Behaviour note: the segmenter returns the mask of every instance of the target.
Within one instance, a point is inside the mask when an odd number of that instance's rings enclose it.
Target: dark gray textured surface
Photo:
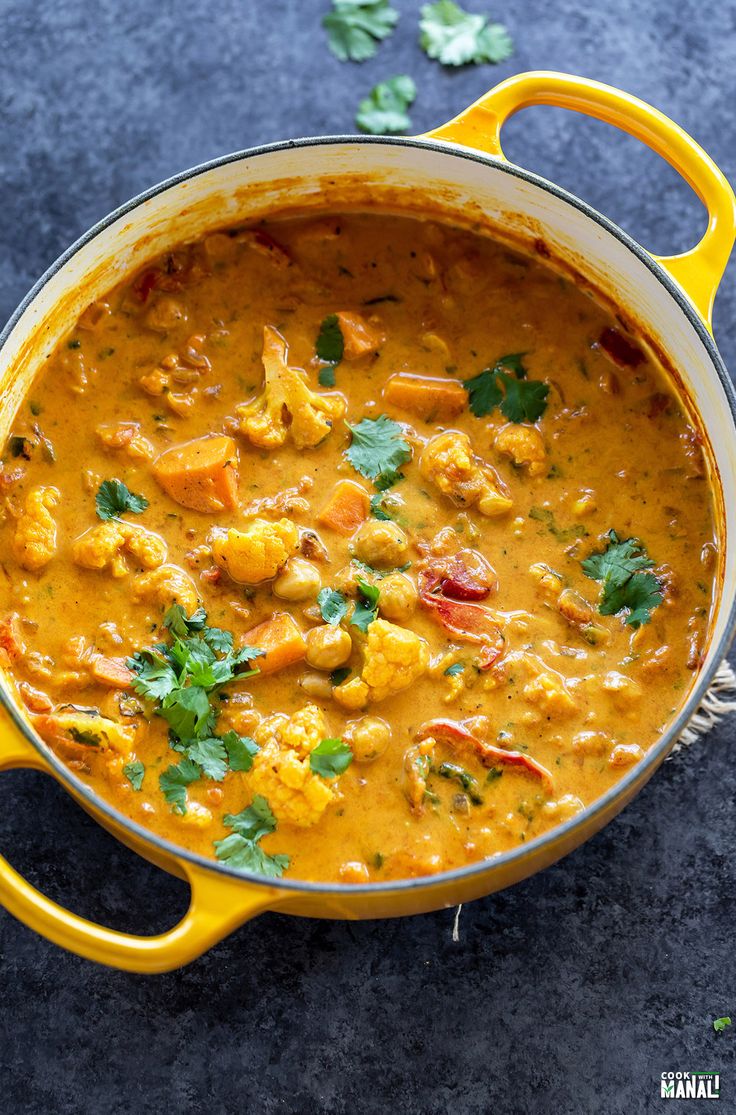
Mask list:
[[[403,921],[347,925],[263,916],[184,971],[150,980],[103,970],[59,951],[0,912],[0,1074],[3,1110],[14,1113],[277,1112],[631,1113],[660,1110],[659,1074],[668,1069],[722,1071],[722,1109],[736,1111],[735,1031],[714,1035],[710,1019],[736,1010],[733,938],[734,862],[732,722],[666,768],[613,825],[566,861],[513,890],[464,908],[460,944],[451,943],[451,911]],[[505,65],[446,73],[415,48],[417,3],[402,0],[399,31],[367,65],[341,65],[327,53],[319,22],[322,0],[204,0],[3,2],[0,6],[2,141],[0,162],[0,314],[4,319],[49,261],[92,222],[139,190],[182,168],[227,151],[279,138],[351,130],[354,106],[374,81],[407,70],[419,83],[416,130],[445,120],[504,75],[534,67],[563,69],[609,81],[652,101],[686,126],[735,181],[736,3],[615,0],[584,6],[571,0],[492,5],[516,36],[517,54]],[[186,890],[113,842],[44,777],[14,772],[0,780],[0,849],[36,884],[80,912],[119,928],[151,933],[172,923],[186,905]],[[505,136],[508,154],[587,198],[656,251],[682,250],[704,226],[701,207],[668,167],[610,129],[550,109],[517,117]],[[736,300],[732,275],[718,298],[715,329],[725,358],[736,368],[736,341],[730,331]]]

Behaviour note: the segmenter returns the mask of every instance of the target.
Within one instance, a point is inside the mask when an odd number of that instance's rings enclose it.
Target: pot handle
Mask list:
[[[22,877],[4,858],[0,856],[0,903],[18,920],[61,947],[86,958],[114,968],[148,974],[171,971],[195,959],[246,921],[273,905],[278,893],[273,888],[249,886],[246,882],[217,874],[183,860],[176,861],[191,887],[191,904],[181,921],[163,934],[146,937],[111,930],[72,913],[45,896]],[[0,734],[0,771],[23,767],[50,773],[40,754],[5,724]]]
[[[654,258],[681,287],[710,329],[714,297],[729,258],[736,234],[736,200],[730,184],[711,158],[679,125],[647,103],[620,90],[586,78],[549,71],[535,71],[516,75],[502,82],[452,120],[427,134],[426,138],[439,139],[477,148],[504,160],[500,139],[501,128],[508,118],[523,108],[541,105],[569,108],[611,124],[641,140],[671,164],[691,186],[705,206],[708,214],[708,227],[700,242],[691,250],[678,255]]]

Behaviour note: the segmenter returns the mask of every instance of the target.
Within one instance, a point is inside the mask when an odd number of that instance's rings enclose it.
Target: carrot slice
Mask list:
[[[253,666],[263,674],[269,674],[285,668],[303,659],[306,653],[306,644],[302,631],[289,613],[274,613],[270,618],[245,633],[243,640],[245,644],[256,647],[264,651],[266,655],[253,659]]]
[[[166,493],[174,500],[183,506],[201,512],[215,512],[237,508],[238,458],[235,443],[230,437],[223,435],[207,435],[200,438],[172,447],[160,455],[152,465],[155,478]]]
[[[133,675],[126,665],[124,659],[97,655],[92,659],[90,667],[91,674],[99,682],[114,688],[126,689],[131,686]]]
[[[317,517],[319,522],[344,535],[350,535],[367,519],[370,512],[370,497],[362,486],[350,480],[340,480],[335,486],[329,500]]]
[[[337,315],[344,344],[343,359],[347,361],[356,360],[371,353],[378,351],[384,340],[383,335],[362,318],[359,314],[347,311],[339,311]]]
[[[456,380],[436,377],[425,377],[409,373],[399,373],[389,378],[383,390],[383,396],[387,403],[417,415],[427,421],[446,420],[457,416],[466,408],[468,396],[462,384]]]

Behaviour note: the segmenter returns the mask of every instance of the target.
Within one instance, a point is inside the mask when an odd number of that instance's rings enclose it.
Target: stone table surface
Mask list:
[[[736,846],[731,721],[665,767],[615,822],[565,861],[505,893],[464,907],[458,943],[452,942],[452,910],[404,920],[347,924],[262,916],[183,971],[150,979],[109,971],[62,952],[0,912],[0,1072],[3,1111],[48,1113],[277,1112],[637,1113],[660,1110],[659,1077],[664,1070],[714,1070],[722,1073],[722,1109],[736,1111],[735,1029],[715,1035],[711,1019],[736,1011],[733,923]],[[280,138],[352,131],[355,105],[377,79],[408,71],[420,87],[412,119],[417,131],[447,119],[502,77],[534,67],[578,72],[622,87],[656,104],[684,125],[736,181],[736,3],[536,0],[492,7],[513,33],[517,51],[507,63],[449,72],[428,60],[416,46],[417,1],[399,0],[401,25],[374,59],[362,65],[341,64],[328,53],[319,21],[327,0],[157,0],[1,0],[0,315],[4,320],[34,280],[64,247],[104,214],[156,180],[222,153]],[[35,884],[81,913],[120,929],[150,933],[170,926],[186,907],[186,888],[115,843],[45,776],[15,772],[0,779],[0,849]],[[673,253],[693,243],[705,224],[699,203],[668,166],[610,128],[550,109],[535,109],[514,119],[505,136],[509,156],[577,192],[654,250]],[[736,339],[731,332],[736,293],[732,271],[718,298],[715,327],[723,355],[736,368]]]

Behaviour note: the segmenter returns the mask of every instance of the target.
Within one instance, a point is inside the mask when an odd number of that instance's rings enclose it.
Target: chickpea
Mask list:
[[[356,883],[354,884],[366,883],[370,881],[370,875],[367,865],[361,861],[348,861],[341,865],[339,872],[340,880],[345,883]]]
[[[329,677],[322,673],[305,673],[299,680],[298,684],[308,696],[320,700],[329,700],[332,695],[332,685]]]
[[[363,763],[371,762],[380,757],[386,750],[391,738],[391,731],[387,722],[378,717],[365,716],[349,722],[346,727],[344,737],[351,747],[356,762]]]
[[[318,669],[327,670],[332,670],[344,664],[350,657],[352,650],[352,641],[350,635],[343,629],[336,625],[324,624],[310,630],[305,637],[307,646],[306,657],[308,664]]]
[[[273,591],[275,595],[285,600],[295,602],[304,600],[316,596],[321,586],[321,577],[318,569],[313,563],[302,558],[296,556],[289,559],[280,574],[273,583]]]
[[[408,549],[408,540],[403,530],[392,521],[367,521],[360,527],[354,538],[354,551],[357,558],[374,567],[396,567],[406,560]]]
[[[379,612],[388,620],[399,623],[407,621],[415,610],[418,599],[418,592],[412,580],[404,574],[398,573],[392,573],[385,577],[380,583]]]

